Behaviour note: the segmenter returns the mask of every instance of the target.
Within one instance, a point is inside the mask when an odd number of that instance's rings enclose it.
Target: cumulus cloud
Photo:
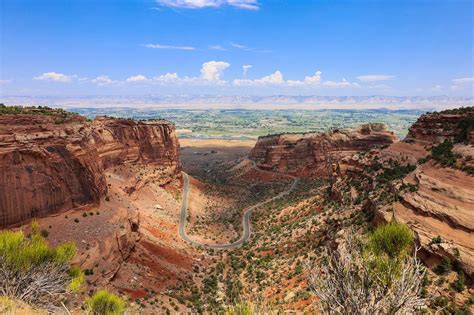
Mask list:
[[[166,83],[171,82],[177,82],[181,79],[180,78],[177,73],[166,73],[166,74],[158,76],[153,78],[154,81]]]
[[[242,79],[244,80],[237,79],[233,81],[233,84],[237,86],[249,86],[254,85],[258,86],[269,85],[278,85],[286,83],[283,79],[283,74],[279,71],[275,71],[274,73],[267,76],[265,76],[259,79],[252,80]]]
[[[109,76],[103,75],[96,77],[95,79],[91,80],[91,82],[101,86],[106,85],[112,84],[118,82],[109,78]]]
[[[226,5],[239,8],[251,10],[259,10],[259,5],[258,0],[156,0],[158,5],[176,8],[194,9],[213,8],[217,8]]]
[[[307,76],[303,79],[305,80],[288,80],[287,83],[291,86],[311,85],[320,85],[321,81],[321,78],[322,72],[317,70],[313,76]]]
[[[370,74],[372,75],[363,75],[357,76],[357,78],[359,81],[366,82],[375,82],[392,80],[396,76],[390,75]]]
[[[343,78],[341,81],[322,81],[322,71],[317,71],[311,76],[307,76],[301,80],[284,80],[283,75],[280,71],[277,71],[272,74],[258,79],[249,80],[251,79],[237,79],[232,81],[235,86],[258,86],[277,85],[291,87],[318,87],[322,86],[330,88],[338,88],[359,87],[359,84],[354,82],[350,82]]]
[[[132,76],[126,79],[126,82],[143,82],[148,80],[145,76],[140,74],[141,75],[138,75]]]
[[[163,49],[180,50],[184,50],[191,51],[195,50],[195,47],[189,46],[175,46],[171,45],[153,44],[144,44],[143,46],[147,48],[158,49]]]
[[[222,75],[225,69],[229,67],[230,65],[229,63],[221,61],[210,61],[203,64],[202,63],[201,74],[201,78],[207,81],[218,82],[219,82]]]
[[[33,78],[36,80],[48,81],[65,82],[70,82],[74,79],[78,78],[78,76],[76,75],[68,75],[60,73],[54,72],[47,72]]]

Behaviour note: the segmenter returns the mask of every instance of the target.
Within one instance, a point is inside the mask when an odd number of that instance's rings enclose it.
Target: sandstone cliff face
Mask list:
[[[409,142],[415,142],[428,145],[441,143],[445,140],[454,140],[457,135],[462,132],[460,124],[461,121],[474,120],[474,107],[465,108],[456,110],[449,110],[441,112],[424,114],[412,125],[405,140]],[[468,130],[467,139],[470,144],[474,144],[474,130]]]
[[[2,227],[36,217],[99,201],[108,192],[104,170],[109,167],[130,162],[156,163],[171,168],[174,174],[179,174],[179,146],[175,133],[174,126],[164,122],[152,123],[144,123],[121,119],[99,118],[90,123],[82,119],[67,122],[63,124],[57,124],[54,117],[34,115],[2,115],[0,119],[0,226]]]
[[[398,140],[395,134],[386,130],[384,124],[366,124],[357,129],[341,130],[336,130],[326,133],[292,134],[272,135],[259,138],[249,157],[256,162],[258,166],[264,169],[302,176],[328,176],[327,167],[328,163],[332,164],[340,160],[357,152],[368,151],[376,147],[388,145]]]

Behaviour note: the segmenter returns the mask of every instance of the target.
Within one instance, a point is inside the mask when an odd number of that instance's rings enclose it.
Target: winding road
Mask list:
[[[209,244],[200,242],[192,239],[187,235],[185,225],[186,227],[186,221],[188,205],[189,177],[185,172],[182,172],[183,178],[182,203],[181,206],[179,222],[179,235],[183,240],[196,246],[200,246],[205,248],[220,249],[233,249],[239,247],[249,239],[251,234],[251,226],[250,217],[254,209],[289,194],[296,186],[299,180],[298,178],[290,175],[278,173],[277,174],[283,175],[293,179],[291,185],[284,191],[273,197],[258,203],[245,209],[242,219],[243,232],[240,238],[236,242],[221,244]],[[253,165],[253,168],[263,172],[270,172],[259,169],[254,161],[251,161]]]

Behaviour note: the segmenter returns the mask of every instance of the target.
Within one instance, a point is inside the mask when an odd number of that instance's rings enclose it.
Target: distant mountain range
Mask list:
[[[397,96],[291,96],[284,95],[264,96],[233,96],[211,95],[146,95],[144,96],[75,96],[71,97],[57,96],[4,96],[0,101],[7,105],[46,105],[56,107],[133,107],[144,108],[148,107],[163,108],[169,108],[204,109],[213,108],[270,109],[374,109],[378,108],[397,109],[412,109],[437,110],[474,105],[474,97],[459,97],[437,96],[428,97],[412,96],[401,97]]]

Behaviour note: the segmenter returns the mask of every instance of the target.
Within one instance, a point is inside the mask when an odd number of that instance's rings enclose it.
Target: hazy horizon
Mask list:
[[[65,1],[51,0],[43,1],[1,1],[1,41],[0,96],[17,95],[29,96],[54,95],[73,97],[80,95],[178,95],[182,94],[201,95],[331,95],[435,96],[440,95],[474,97],[473,32],[473,1],[320,1],[212,0],[147,0],[86,2],[78,0]]]

